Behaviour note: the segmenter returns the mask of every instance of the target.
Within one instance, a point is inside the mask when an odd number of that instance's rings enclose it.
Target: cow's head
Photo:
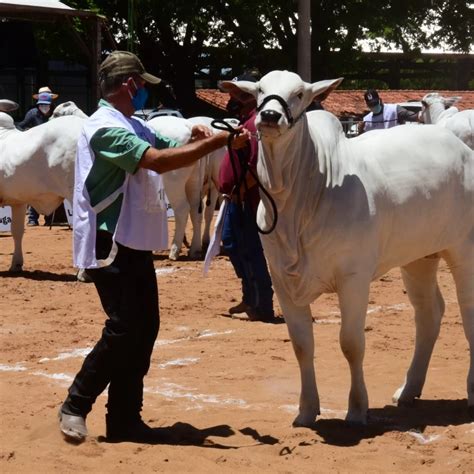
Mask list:
[[[58,105],[55,109],[50,119],[50,120],[58,117],[70,115],[74,115],[84,119],[89,117],[72,101],[68,101]]]
[[[262,135],[272,137],[280,136],[295,125],[305,112],[308,106],[315,100],[323,100],[342,82],[343,78],[320,81],[312,84],[304,82],[297,74],[287,71],[272,71],[264,76],[260,81],[255,83],[246,81],[223,81],[220,86],[225,90],[231,92],[236,88],[256,96],[258,113],[256,121],[256,125]]]
[[[422,106],[421,115],[421,121],[428,124],[436,122],[435,118],[443,111],[453,106],[457,102],[462,98],[459,96],[454,96],[446,98],[438,93],[433,92],[427,94],[422,98],[421,102]]]

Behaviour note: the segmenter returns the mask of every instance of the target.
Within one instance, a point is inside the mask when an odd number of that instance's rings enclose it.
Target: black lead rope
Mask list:
[[[232,141],[235,136],[239,134],[238,130],[228,123],[223,120],[212,120],[211,126],[216,129],[230,132],[227,141],[227,148],[233,172],[235,185],[232,193],[236,195],[240,205],[242,205],[240,193],[240,188],[243,184],[247,193],[248,187],[245,177],[247,171],[256,180],[257,185],[268,199],[271,205],[274,217],[272,224],[268,230],[261,229],[256,222],[257,229],[259,233],[266,235],[271,233],[276,227],[278,219],[278,211],[274,200],[267,190],[263,186],[258,178],[257,174],[249,167],[247,162],[241,154],[237,153],[242,173],[240,177],[238,175],[236,165],[234,161],[234,151],[232,147]]]

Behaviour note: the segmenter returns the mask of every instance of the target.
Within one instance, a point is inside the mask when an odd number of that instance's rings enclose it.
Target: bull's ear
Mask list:
[[[313,101],[315,100],[322,101],[326,99],[330,93],[338,87],[345,78],[338,78],[336,79],[331,79],[327,80],[319,81],[310,85],[313,96]]]
[[[242,91],[257,97],[258,93],[258,83],[253,82],[249,81],[219,81],[219,90],[230,93],[235,92],[238,90]]]
[[[19,105],[15,102],[7,99],[0,99],[0,111],[3,112],[10,112],[15,110],[18,109]]]
[[[443,97],[443,102],[446,109],[452,106],[462,98],[463,97],[457,96],[452,96],[454,97],[444,98]]]

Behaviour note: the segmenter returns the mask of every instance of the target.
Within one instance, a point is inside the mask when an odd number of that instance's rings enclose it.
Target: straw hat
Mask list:
[[[33,98],[37,100],[39,99],[39,95],[42,94],[49,94],[51,99],[55,99],[58,98],[58,94],[52,93],[51,89],[47,86],[39,88],[38,93],[34,94],[33,93]]]

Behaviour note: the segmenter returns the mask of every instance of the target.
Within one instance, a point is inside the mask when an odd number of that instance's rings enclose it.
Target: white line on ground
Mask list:
[[[81,357],[83,358],[87,356],[88,354],[92,349],[92,347],[87,347],[89,348],[80,348],[71,350],[71,351],[59,353],[56,357],[50,358],[46,357],[39,360],[40,364],[41,363],[53,360],[63,360],[71,358]]]
[[[18,363],[14,365],[0,364],[0,371],[12,371],[16,372],[23,371],[29,370],[28,369],[19,363]]]
[[[145,388],[145,391],[151,393],[161,395],[168,399],[184,398],[192,401],[210,404],[227,405],[236,405],[246,409],[248,405],[244,400],[240,399],[226,398],[216,395],[193,393],[196,389],[187,388],[174,383],[164,383],[164,385],[153,388]]]
[[[200,359],[197,358],[190,357],[186,358],[183,358],[172,360],[159,364],[158,363],[158,367],[163,369],[168,367],[171,366],[184,366],[189,365],[195,363]]]
[[[442,436],[440,435],[433,435],[427,436],[429,435],[423,435],[422,433],[415,431],[410,430],[406,433],[413,437],[421,444],[429,444],[437,440]]]
[[[173,273],[177,271],[177,269],[173,268],[158,268],[154,270],[157,275],[161,275]]]

